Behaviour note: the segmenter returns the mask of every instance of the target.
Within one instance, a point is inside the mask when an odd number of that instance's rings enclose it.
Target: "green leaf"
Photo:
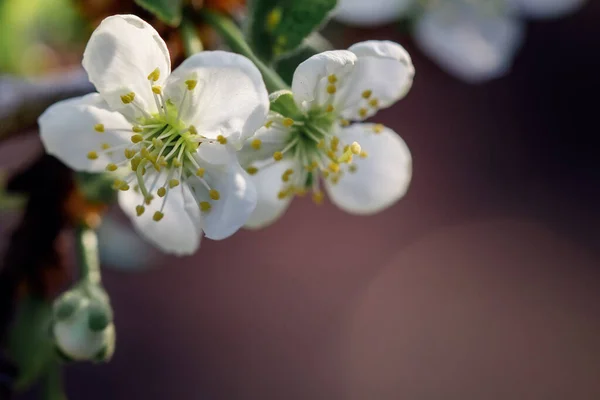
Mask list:
[[[317,33],[314,33],[309,36],[297,50],[278,60],[275,66],[277,72],[285,82],[291,85],[294,73],[298,65],[312,56],[327,50],[331,50],[334,48],[329,41]]]
[[[272,93],[269,97],[270,103],[270,110],[278,113],[286,117],[294,119],[298,119],[302,117],[302,112],[298,108],[294,100],[292,92],[287,90],[283,90]]]
[[[28,297],[21,300],[15,321],[9,334],[9,354],[18,367],[19,375],[16,384],[17,389],[21,390],[28,387],[37,381],[47,370],[55,356],[54,343],[50,334],[52,317],[52,307],[50,303],[41,299]]]
[[[180,24],[182,16],[182,6],[183,0],[135,0],[135,3],[147,10],[164,22],[171,26],[176,27]]]
[[[248,33],[250,42],[257,55],[265,61],[270,62],[298,48],[311,33],[321,26],[336,5],[337,0],[304,0],[300,1],[280,0],[253,0],[250,5],[250,23]]]

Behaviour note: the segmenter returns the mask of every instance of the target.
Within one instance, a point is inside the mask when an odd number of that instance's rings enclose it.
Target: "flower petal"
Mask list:
[[[122,102],[120,96],[131,92],[135,93],[134,103],[153,114],[157,109],[151,88],[151,81],[147,78],[157,67],[161,75],[153,84],[161,86],[170,73],[171,65],[167,46],[153,27],[135,15],[116,15],[104,19],[92,35],[85,50],[83,58],[83,65],[91,81],[113,110],[121,110],[132,118],[142,115],[132,104],[127,105]]]
[[[136,206],[144,204],[142,194],[134,190],[123,191],[119,192],[119,203],[124,212],[131,218],[134,226],[140,235],[161,250],[178,255],[188,255],[194,253],[199,246],[202,234],[202,220],[198,206],[190,189],[186,184],[182,184],[168,191],[163,210],[164,217],[158,222],[153,220],[153,214],[161,208],[164,198],[156,197],[149,205],[145,205],[145,212],[140,216],[136,216]],[[149,173],[147,179],[149,188],[157,175]],[[159,180],[160,185],[165,180],[166,176],[161,176]]]
[[[283,188],[283,183],[281,179],[282,174],[288,169],[297,167],[296,163],[290,159],[284,159],[260,171],[255,175],[250,177],[257,190],[258,200],[256,208],[246,223],[245,228],[256,229],[265,227],[271,224],[283,214],[291,202],[292,197],[287,197],[283,199],[278,199],[278,194]]]
[[[108,163],[117,163],[124,160],[123,150],[107,151],[102,148],[108,146],[113,147],[130,143],[130,135],[126,131],[131,131],[131,126],[123,115],[109,110],[106,104],[99,94],[95,93],[84,96],[58,102],[48,108],[38,119],[41,138],[47,153],[53,155],[74,170],[93,172],[99,172],[104,170]],[[92,160],[88,158],[88,152],[96,152],[97,158]],[[99,132],[94,129],[100,124],[105,132]]]
[[[377,110],[388,107],[405,96],[411,88],[415,71],[409,53],[400,45],[390,41],[366,41],[355,44],[348,49],[358,57],[353,71],[347,82],[340,81],[340,95],[344,98],[342,106],[342,116],[347,119],[354,120],[363,120],[375,114]]]
[[[292,91],[296,102],[299,107],[305,111],[331,103],[336,109],[340,102],[340,98],[329,92],[331,83],[328,79],[344,82],[348,82],[347,78],[352,72],[357,59],[355,54],[346,50],[335,50],[331,51],[326,51],[313,56],[301,63],[295,70],[292,83]]]
[[[415,2],[415,0],[372,0],[368,1],[362,0],[338,0],[338,5],[334,13],[334,19],[347,24],[367,27],[381,25],[393,22],[399,19]]]
[[[255,164],[259,164],[265,160],[272,160],[273,155],[276,151],[280,151],[284,148],[292,133],[290,129],[277,122],[272,122],[268,127],[264,126],[257,131],[252,137],[246,140],[243,147],[237,154],[238,159],[243,167],[247,167]]]
[[[500,12],[492,13],[484,9],[476,2],[462,2],[458,5],[453,2],[440,2],[438,6],[426,13],[416,24],[414,35],[417,45],[445,71],[467,82],[476,83],[500,77],[504,75],[509,71],[515,54],[521,44],[524,31],[523,23],[512,17],[508,12]]]
[[[235,233],[244,225],[256,206],[257,198],[255,187],[251,182],[247,173],[236,162],[221,166],[207,166],[204,178],[212,190],[218,191],[220,198],[212,201],[208,193],[208,189],[197,179],[190,177],[188,183],[192,186],[197,204],[204,201],[209,201],[211,209],[203,213],[204,230],[206,237],[215,240],[225,239]]]
[[[516,7],[518,11],[527,16],[535,18],[553,18],[574,12],[581,8],[586,1],[587,0],[509,0],[509,3],[511,3]]]
[[[250,136],[264,123],[269,107],[268,94],[260,73],[250,60],[240,55],[222,51],[203,51],[185,60],[170,76],[166,84],[165,93],[180,110],[180,117],[184,122],[195,126],[200,134],[212,139],[221,135],[228,139],[228,142],[239,148],[244,140]],[[196,81],[195,86],[189,91],[185,81]]]
[[[388,207],[405,195],[409,185],[412,174],[412,160],[410,152],[404,141],[392,130],[376,124],[364,123],[358,123],[342,130],[340,137],[346,143],[358,142],[368,155],[365,159],[354,156],[354,162],[357,168],[355,172],[346,171],[337,184],[333,184],[328,180],[325,185],[332,202],[344,210],[352,214],[367,215],[378,212]]]

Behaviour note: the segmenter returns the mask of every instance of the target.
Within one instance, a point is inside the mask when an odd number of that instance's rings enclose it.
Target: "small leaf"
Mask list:
[[[302,117],[302,113],[298,108],[294,100],[292,92],[287,90],[282,90],[277,92],[272,93],[269,97],[270,103],[270,110],[278,113],[282,115],[293,119],[297,119]]]
[[[248,33],[250,42],[257,55],[265,61],[270,62],[298,48],[306,38],[322,24],[336,5],[337,0],[304,0],[300,1],[278,0],[253,0],[250,5],[250,24]]]
[[[28,297],[21,301],[16,318],[9,335],[9,354],[18,367],[19,375],[16,384],[17,389],[24,389],[36,382],[47,369],[49,365],[55,357],[53,340],[50,334],[52,315],[52,308],[50,303],[40,299]]]
[[[180,24],[182,16],[182,4],[183,0],[134,0],[138,5],[147,10],[164,22],[171,26],[176,27]]]

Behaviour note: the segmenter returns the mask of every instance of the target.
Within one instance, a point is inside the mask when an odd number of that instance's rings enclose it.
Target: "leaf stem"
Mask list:
[[[223,37],[234,52],[244,55],[254,63],[260,71],[262,75],[268,90],[272,92],[279,90],[290,89],[289,87],[275,71],[263,63],[254,53],[246,41],[241,31],[230,18],[220,13],[203,9],[201,14],[205,22],[211,26]]]

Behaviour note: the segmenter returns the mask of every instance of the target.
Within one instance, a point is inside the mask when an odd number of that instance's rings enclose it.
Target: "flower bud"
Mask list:
[[[77,288],[66,293],[55,301],[53,309],[54,320],[52,332],[58,351],[66,358],[76,361],[108,361],[113,353],[115,341],[115,328],[113,322],[112,312],[106,296],[100,288]]]

